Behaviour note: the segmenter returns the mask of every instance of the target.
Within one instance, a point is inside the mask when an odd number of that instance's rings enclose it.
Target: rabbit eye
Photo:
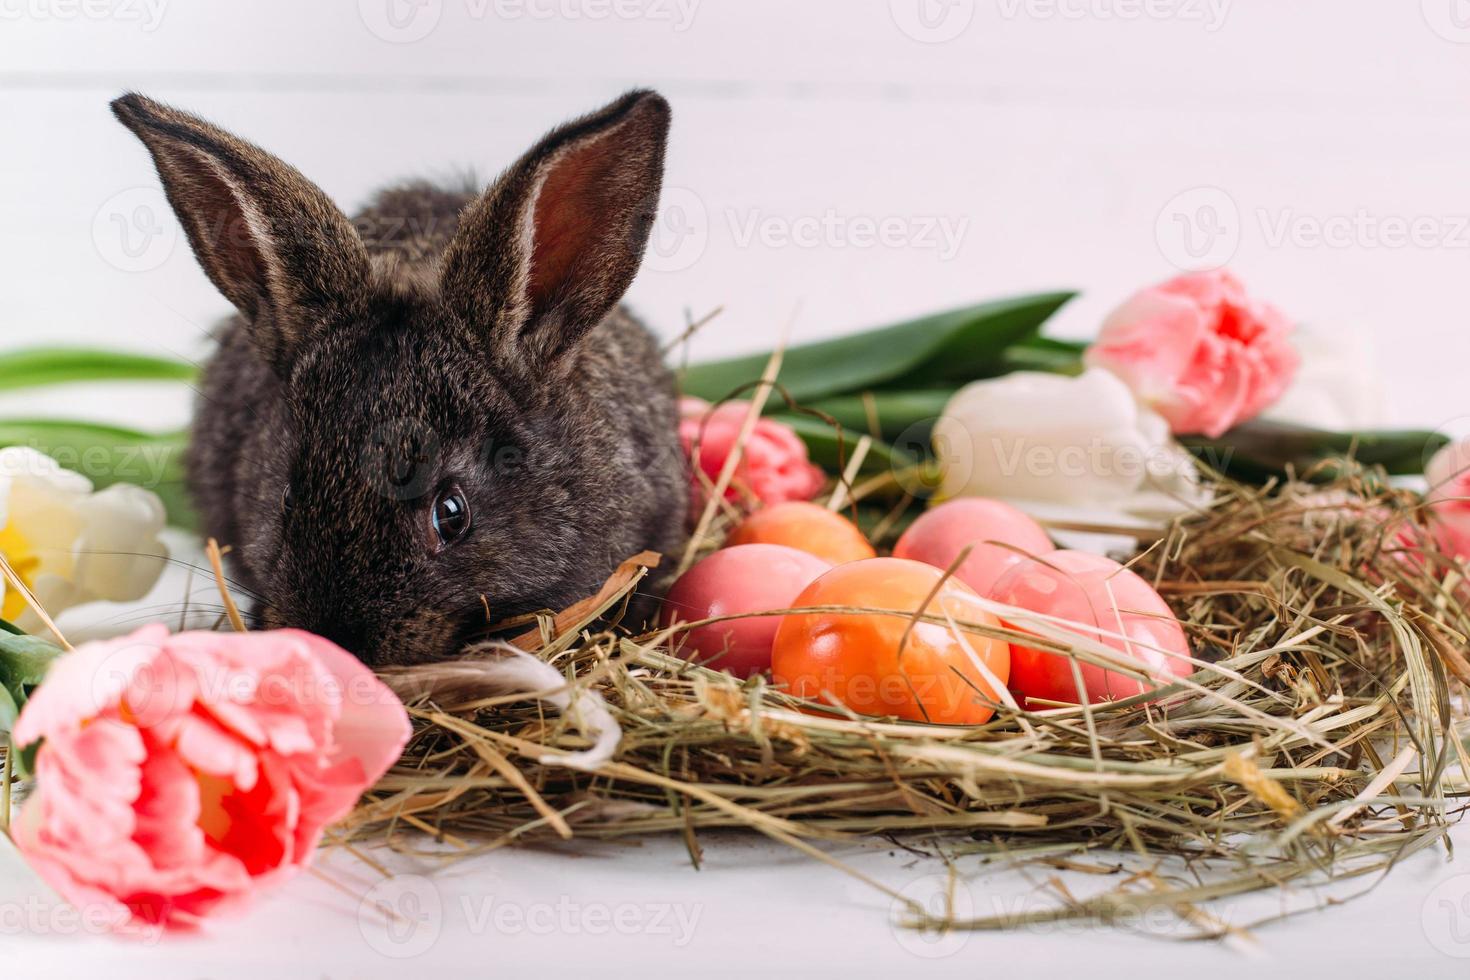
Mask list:
[[[433,537],[431,543],[437,550],[448,546],[463,537],[470,528],[470,512],[468,502],[462,490],[456,485],[438,495],[434,501],[430,514]]]
[[[283,513],[289,513],[293,506],[294,501],[292,491],[289,485],[283,490],[281,504]]]

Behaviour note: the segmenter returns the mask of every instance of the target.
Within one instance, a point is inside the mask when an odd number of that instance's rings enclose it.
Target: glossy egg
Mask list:
[[[1076,660],[1084,691],[1079,693],[1071,657],[1013,643],[1010,688],[1023,708],[1040,709],[1056,706],[1044,702],[1081,703],[1083,696],[1093,703],[1132,697],[1192,672],[1186,635],[1167,603],[1143,578],[1109,558],[1087,552],[1058,550],[1038,559],[1030,559],[1014,567],[995,584],[991,596],[997,601],[1074,622],[1078,636],[1099,641],[1141,662],[1157,677],[1154,685],[1120,672]],[[1101,635],[1104,630],[1122,637]]]
[[[798,594],[831,567],[830,563],[798,549],[769,544],[748,544],[721,549],[696,563],[670,587],[661,613],[665,628],[677,622],[691,623],[724,616],[791,608]],[[734,619],[696,627],[683,634],[680,654],[714,669],[726,670],[741,678],[770,669],[773,638],[780,621],[779,615]]]
[[[834,564],[874,557],[875,551],[857,526],[845,517],[816,504],[802,501],[790,501],[767,506],[754,512],[735,528],[727,539],[727,546],[757,543],[786,545],[807,552]]]
[[[956,568],[954,575],[982,596],[989,594],[996,581],[1030,555],[1042,555],[1056,548],[1040,525],[1018,509],[1001,501],[984,498],[959,498],[940,504],[921,515],[900,538],[893,551],[894,556],[916,560],[944,569],[949,568],[967,546],[971,549],[964,562]]]
[[[796,696],[844,705],[859,714],[895,716],[912,721],[970,725],[985,723],[992,715],[997,692],[973,659],[978,658],[1001,686],[1009,675],[1009,644],[971,631],[960,633],[944,624],[914,621],[910,615],[921,610],[934,615],[947,614],[957,621],[995,626],[999,621],[979,607],[979,599],[969,587],[927,564],[896,558],[875,558],[839,565],[816,580],[796,598],[795,607],[834,606],[901,611],[900,615],[852,612],[793,613],[785,617],[777,630],[772,656],[772,678]]]

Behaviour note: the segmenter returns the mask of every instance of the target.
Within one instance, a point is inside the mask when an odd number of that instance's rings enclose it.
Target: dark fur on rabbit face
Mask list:
[[[226,326],[200,392],[188,470],[206,533],[233,547],[233,571],[256,597],[262,625],[302,627],[336,640],[372,664],[413,663],[451,656],[494,621],[543,609],[558,609],[595,591],[619,562],[642,550],[673,551],[681,540],[688,483],[679,449],[673,385],[653,337],[617,305],[642,259],[660,187],[669,108],[654,92],[633,92],[595,113],[552,131],[480,196],[416,184],[385,192],[353,222],[286,163],[196,118],[133,94],[115,101],[114,112],[149,148],[169,198],[207,275],[241,313]],[[456,539],[452,501],[469,504],[468,530]]]

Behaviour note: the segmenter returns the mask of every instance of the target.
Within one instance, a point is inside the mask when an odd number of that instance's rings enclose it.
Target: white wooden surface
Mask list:
[[[227,309],[196,268],[159,194],[144,151],[107,114],[107,99],[131,87],[203,113],[289,159],[349,207],[387,179],[471,168],[490,176],[550,125],[636,84],[660,87],[677,111],[665,206],[650,262],[629,298],[662,333],[674,335],[689,311],[727,310],[695,343],[697,356],[768,345],[787,321],[798,340],[1009,292],[1066,286],[1086,290],[1056,321],[1059,332],[1083,337],[1124,293],[1199,259],[1230,262],[1252,288],[1329,334],[1352,333],[1376,345],[1390,424],[1470,429],[1462,366],[1470,355],[1464,287],[1469,266],[1470,5],[1463,0],[476,0],[257,0],[0,0],[0,335],[6,343],[93,341],[199,356],[206,328]],[[438,907],[394,941],[358,910],[372,877],[338,857],[328,867],[349,892],[303,877],[246,920],[164,947],[124,946],[57,925],[36,888],[12,878],[0,898],[3,966],[15,975],[65,975],[351,977],[616,972],[769,973],[776,954],[801,974],[973,973],[1003,968],[1125,976],[1151,970],[1284,973],[1329,961],[1341,975],[1463,975],[1470,950],[1470,867],[1424,854],[1354,903],[1257,933],[1254,947],[1200,946],[1073,928],[921,941],[890,929],[888,900],[834,872],[754,840],[712,840],[706,870],[693,872],[676,843],[558,852],[501,851],[379,898],[405,910]],[[183,421],[188,401],[168,388],[129,388],[0,399],[0,411],[54,411],[159,425]],[[189,585],[178,570],[135,607],[80,610],[67,621],[81,636],[176,612]],[[895,887],[932,888],[937,863],[857,846],[843,854]],[[981,910],[1025,908],[1038,884],[982,874],[966,891]],[[1242,924],[1285,903],[1313,903],[1323,896],[1299,893],[1234,903],[1221,913]],[[695,920],[687,942],[651,922],[660,909]],[[597,926],[624,904],[627,928]]]

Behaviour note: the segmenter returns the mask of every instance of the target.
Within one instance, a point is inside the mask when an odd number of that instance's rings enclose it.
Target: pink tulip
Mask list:
[[[1445,553],[1470,560],[1470,436],[1440,449],[1431,459],[1424,473],[1429,486],[1426,497],[1431,515],[1431,528],[1440,547]]]
[[[17,745],[39,744],[35,762],[36,784],[12,830],[16,845],[40,875],[70,901],[125,930],[189,926],[216,912],[241,906],[262,886],[288,878],[309,862],[326,826],[342,817],[400,755],[411,728],[399,699],[353,656],[325,639],[295,630],[247,633],[188,632],[171,636],[163,625],[150,625],[122,638],[88,643],[57,660],[22,712],[13,732]]]
[[[1235,425],[1255,417],[1282,396],[1296,375],[1300,357],[1288,339],[1294,325],[1276,307],[1248,296],[1240,282],[1224,271],[1187,274],[1138,292],[1110,315],[1085,357],[1087,365],[1105,368],[1123,380],[1139,399],[1167,419],[1174,434],[1197,434],[1216,438]]]
[[[822,470],[810,462],[805,444],[788,425],[764,417],[756,422],[744,446],[744,451],[726,496],[737,500],[743,495],[767,504],[812,499],[823,486],[825,478]],[[686,397],[680,401],[681,416],[679,434],[686,454],[711,483],[716,481],[736,443],[750,406],[746,401],[727,402],[713,409],[701,399]],[[695,472],[693,479],[695,506],[702,506],[706,485]]]

